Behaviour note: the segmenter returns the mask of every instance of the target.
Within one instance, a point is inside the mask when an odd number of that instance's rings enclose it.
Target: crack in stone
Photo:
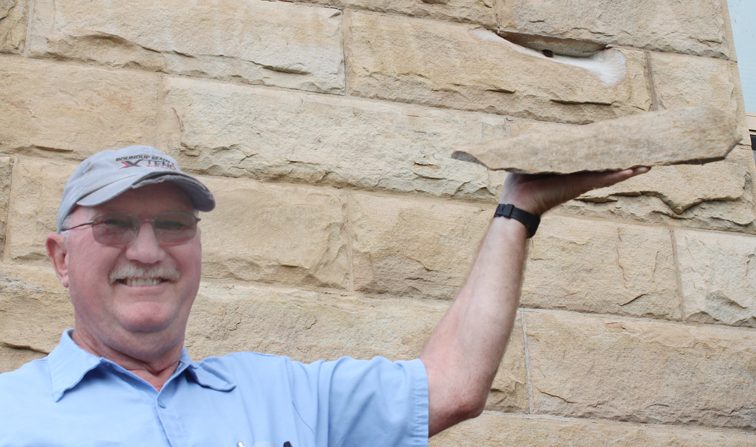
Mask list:
[[[252,61],[247,61],[257,65],[258,65],[262,68],[272,71],[287,74],[306,75],[313,74],[307,70],[295,68],[282,67],[271,65],[262,64]]]
[[[550,99],[549,101],[554,103],[568,105],[595,105],[603,107],[608,107],[612,106],[612,103],[599,102],[589,101],[576,101],[557,99]]]
[[[624,303],[621,303],[620,306],[625,306],[632,303],[637,300],[647,296],[649,295],[647,293],[643,293],[636,296],[628,301]]]
[[[5,342],[0,342],[0,346],[3,347],[20,350],[25,350],[46,355],[48,355],[50,351],[46,351],[34,348],[29,345],[22,345],[13,343]]]
[[[15,8],[17,5],[16,1],[15,3],[14,1],[7,10],[6,12],[5,10],[5,15],[0,16],[0,21],[7,18]]]
[[[568,404],[573,404],[578,403],[575,401],[571,401],[558,395],[549,393],[541,390],[539,390],[540,393],[560,400]]]

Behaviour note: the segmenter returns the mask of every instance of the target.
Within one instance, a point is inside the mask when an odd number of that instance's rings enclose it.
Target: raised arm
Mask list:
[[[447,313],[436,328],[420,356],[427,370],[429,385],[429,437],[466,419],[478,416],[483,411],[489,390],[504,352],[514,321],[520,293],[526,253],[526,230],[524,225],[515,220],[501,217],[492,221],[467,280]],[[581,173],[557,176],[534,176],[510,174],[507,179],[501,201],[539,216],[554,207],[592,189],[608,186],[646,172],[649,168],[637,168],[607,173]]]

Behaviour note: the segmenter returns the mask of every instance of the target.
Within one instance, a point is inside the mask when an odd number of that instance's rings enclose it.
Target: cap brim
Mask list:
[[[172,172],[161,172],[138,176],[133,176],[118,180],[83,197],[76,202],[76,205],[91,207],[99,205],[113,199],[128,190],[137,188],[143,186],[160,183],[168,181],[182,188],[189,196],[195,209],[199,211],[207,212],[213,210],[215,206],[215,201],[213,195],[206,186],[199,181],[189,176],[182,173]]]

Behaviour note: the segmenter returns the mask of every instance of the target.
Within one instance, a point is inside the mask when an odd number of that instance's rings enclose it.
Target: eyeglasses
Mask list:
[[[193,238],[196,234],[197,223],[201,220],[190,212],[164,212],[156,215],[151,219],[141,219],[132,214],[118,213],[106,214],[98,216],[91,221],[60,230],[67,231],[88,225],[92,226],[94,240],[99,243],[112,246],[127,245],[135,239],[143,222],[151,222],[155,236],[158,242],[164,244],[180,244]]]

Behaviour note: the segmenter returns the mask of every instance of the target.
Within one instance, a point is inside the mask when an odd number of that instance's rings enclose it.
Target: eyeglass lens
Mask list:
[[[152,219],[139,219],[136,215],[119,213],[107,214],[96,217],[92,222],[93,236],[97,242],[107,245],[125,245],[133,241],[138,233],[140,226],[143,222],[151,222],[156,239],[159,243],[174,244],[185,242],[194,237],[199,219],[189,212],[167,212],[158,214]]]

